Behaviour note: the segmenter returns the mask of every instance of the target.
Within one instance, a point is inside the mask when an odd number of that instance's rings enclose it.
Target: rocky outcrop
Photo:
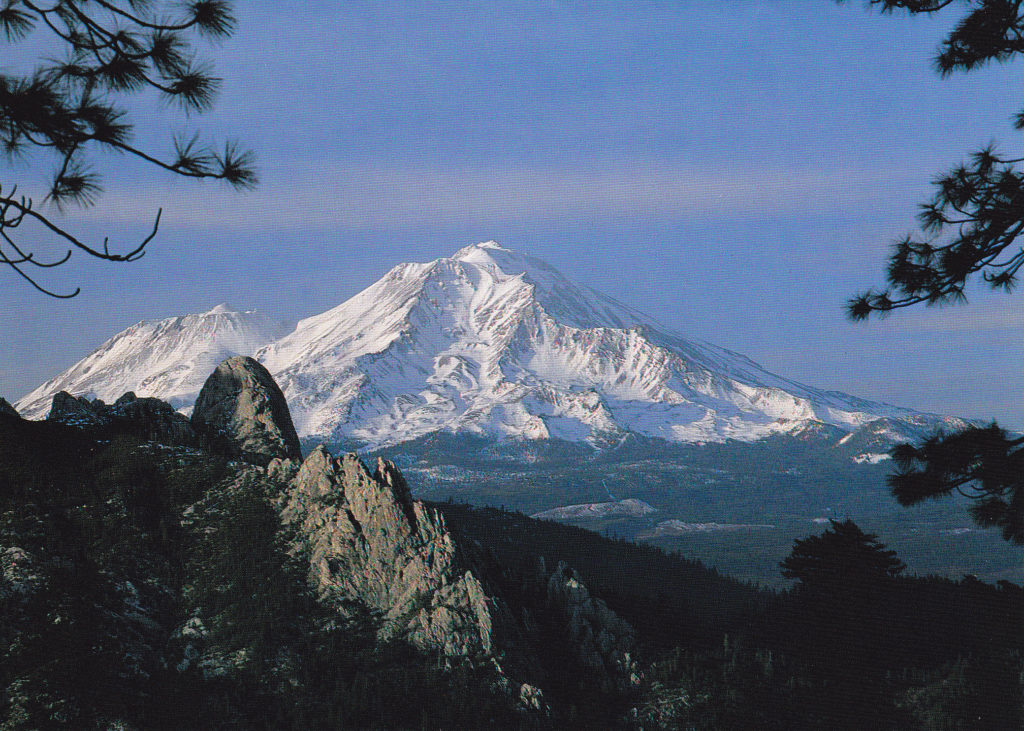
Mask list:
[[[132,425],[143,438],[165,444],[189,444],[196,441],[197,436],[187,417],[179,413],[169,404],[157,398],[139,398],[131,391],[122,396],[112,405],[106,408],[105,415],[113,422],[118,422]]]
[[[629,685],[634,640],[632,628],[586,589],[572,570],[562,565],[520,585],[521,578],[512,581],[481,545],[459,545],[440,512],[414,499],[404,477],[392,463],[380,458],[371,469],[353,453],[336,457],[320,446],[301,461],[286,405],[270,375],[250,358],[233,358],[221,364],[207,382],[193,413],[193,424],[230,440],[239,454],[254,462],[261,457],[263,469],[245,467],[245,475],[257,475],[277,504],[293,550],[308,566],[308,581],[322,602],[344,616],[363,616],[368,610],[378,636],[384,640],[400,639],[449,658],[470,660],[496,670],[496,681],[519,706],[541,712],[547,707],[541,689],[561,662],[548,659],[550,648],[543,647],[545,630],[563,627],[572,661],[588,680],[616,690]]]
[[[574,571],[563,563],[559,564],[548,580],[547,591],[549,602],[564,615],[567,622],[570,643],[585,668],[621,686],[634,683],[635,662],[633,658],[635,643],[635,634],[632,626],[613,612],[603,600],[593,597]]]
[[[0,398],[0,416],[6,416],[20,418],[20,414],[18,412],[9,402],[2,398]]]
[[[282,392],[266,369],[253,358],[242,356],[236,356],[221,362],[204,384],[193,410],[191,422],[196,430],[225,441],[226,445],[235,456],[264,466],[275,458],[301,459],[301,452],[298,437]]]
[[[43,579],[36,559],[28,552],[17,546],[5,547],[0,547],[0,601],[9,600],[13,597],[25,599],[43,587]]]
[[[522,683],[520,687],[519,696],[519,702],[523,708],[533,711],[546,713],[550,710],[545,701],[543,691],[535,686],[528,683]]]
[[[139,398],[132,391],[125,394],[110,406],[98,399],[91,401],[83,397],[75,397],[63,391],[55,395],[47,420],[85,429],[114,426],[129,431],[145,440],[171,445],[196,445],[200,439],[186,417],[175,411],[170,404],[155,398]]]
[[[308,560],[310,582],[322,600],[344,615],[356,605],[371,612],[381,639],[403,639],[424,650],[485,663],[497,671],[496,682],[521,707],[544,713],[547,707],[542,690],[566,661],[552,657],[552,653],[569,652],[569,665],[578,668],[581,681],[616,693],[635,684],[634,630],[585,587],[573,570],[561,563],[553,573],[542,568],[536,578],[510,578],[482,546],[458,544],[438,511],[412,499],[408,485],[392,463],[380,459],[372,472],[354,453],[335,458],[320,446],[299,466],[290,460],[273,460],[264,472],[270,480],[288,480],[279,500],[283,522],[291,528],[294,551]],[[551,630],[565,638],[564,651],[548,647]]]
[[[392,464],[381,459],[373,473],[352,453],[336,459],[320,446],[306,458],[283,499],[282,518],[298,532],[298,547],[309,556],[311,582],[324,600],[334,604],[342,612],[351,601],[361,603],[379,617],[379,634],[383,639],[401,637],[423,649],[438,651],[448,656],[474,657],[493,653],[492,616],[481,582],[461,561],[441,515],[413,499],[403,478]],[[273,463],[270,470],[282,470],[280,463]]]
[[[47,420],[80,428],[87,428],[104,426],[110,422],[103,412],[107,406],[100,400],[91,401],[83,397],[75,397],[64,391],[60,391],[54,396]]]

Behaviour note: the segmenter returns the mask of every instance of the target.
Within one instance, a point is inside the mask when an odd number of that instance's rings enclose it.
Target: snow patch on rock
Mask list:
[[[641,500],[631,498],[622,500],[594,503],[578,504],[563,506],[533,514],[532,518],[548,520],[574,520],[594,518],[619,517],[640,517],[657,511],[652,506]]]

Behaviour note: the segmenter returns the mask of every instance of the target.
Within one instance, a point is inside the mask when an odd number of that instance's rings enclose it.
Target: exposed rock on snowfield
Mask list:
[[[252,358],[244,356],[235,356],[222,362],[207,379],[197,400],[190,422],[197,431],[225,438],[239,457],[264,465],[274,458],[300,459],[301,453],[298,438],[284,397],[274,380],[264,367]]]
[[[381,460],[372,474],[354,454],[335,459],[321,447],[313,451],[304,461],[284,499],[283,519],[299,530],[302,550],[309,553],[311,578],[321,597],[343,610],[347,602],[360,602],[380,615],[382,638],[404,637],[420,648],[440,651],[449,656],[471,657],[492,652],[492,620],[481,583],[457,558],[455,545],[439,513],[412,500],[407,484],[391,463]]]
[[[889,452],[895,445],[906,442],[921,442],[935,431],[936,426],[941,426],[949,432],[967,427],[969,422],[961,419],[949,418],[942,425],[936,425],[934,421],[924,417],[910,417],[901,419],[885,418],[873,421],[843,436],[836,444],[836,448],[842,453],[851,455],[853,460],[861,463],[866,462],[875,464],[890,459]]]

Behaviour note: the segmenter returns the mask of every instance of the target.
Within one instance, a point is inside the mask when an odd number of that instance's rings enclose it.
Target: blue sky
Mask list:
[[[205,310],[223,301],[293,320],[328,309],[371,283],[396,263],[447,256],[468,243],[491,239],[546,260],[568,275],[644,310],[685,333],[737,350],[786,377],[921,409],[984,418],[1024,428],[1024,299],[980,294],[965,308],[905,312],[867,325],[846,322],[841,305],[853,292],[881,283],[888,244],[913,228],[916,205],[929,196],[929,179],[992,139],[1009,151],[1022,146],[1009,121],[1023,103],[1020,64],[940,79],[931,66],[936,46],[953,17],[879,16],[858,3],[798,0],[689,2],[310,2],[283,16],[280,4],[253,0],[239,4],[240,26],[234,38],[206,51],[225,83],[214,111],[190,119],[148,101],[136,106],[139,143],[165,150],[172,132],[197,128],[210,138],[236,138],[257,152],[262,185],[249,195],[170,178],[121,158],[100,159],[107,191],[96,207],[69,215],[68,223],[87,235],[131,242],[147,228],[158,206],[165,207],[162,231],[142,262],[118,267],[78,257],[46,281],[56,287],[80,282],[85,292],[67,303],[44,299],[0,271],[0,394],[14,399],[138,320]],[[20,163],[0,162],[0,180],[36,184],[51,161],[33,159]],[[0,64],[32,58],[29,45]]]

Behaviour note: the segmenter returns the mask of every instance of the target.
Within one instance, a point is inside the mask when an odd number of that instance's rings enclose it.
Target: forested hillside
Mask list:
[[[699,728],[1012,728],[1020,726],[1024,593],[1017,585],[882,575],[835,586],[804,578],[788,591],[766,592],[672,554],[510,512],[451,504],[435,505],[494,603],[496,622],[504,612],[518,639],[505,654],[506,673],[525,657],[536,666],[522,671],[546,680],[539,697],[508,689],[491,664],[418,649],[403,639],[381,640],[378,615],[357,603],[340,614],[310,589],[304,554],[295,551],[295,529],[281,521],[281,493],[268,489],[267,470],[229,460],[217,447],[157,444],[126,423],[85,429],[0,415],[0,559],[3,571],[0,586],[0,727],[5,728],[294,728],[337,727],[407,728],[544,727]],[[578,640],[553,610],[552,581],[556,575],[594,607],[598,598],[636,633],[629,679],[618,686],[583,668]]]

